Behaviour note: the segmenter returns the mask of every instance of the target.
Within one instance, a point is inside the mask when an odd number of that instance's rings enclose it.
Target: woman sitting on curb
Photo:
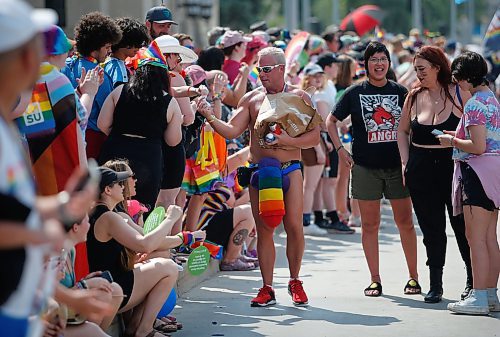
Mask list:
[[[76,249],[73,247],[67,254],[63,254],[64,258],[63,264],[64,276],[60,282],[63,285],[69,288],[82,289],[94,289],[99,290],[102,295],[101,300],[111,305],[113,309],[111,314],[98,320],[83,319],[79,319],[78,315],[69,315],[68,319],[68,323],[64,332],[64,336],[108,336],[103,332],[108,329],[111,323],[119,309],[123,299],[123,293],[121,287],[116,283],[106,278],[107,274],[100,271],[94,272],[88,275],[77,283],[74,269]],[[88,232],[90,227],[89,221],[89,217],[86,216],[81,222],[67,229],[67,237],[73,245],[86,241]]]
[[[91,228],[88,241],[88,252],[89,266],[92,271],[101,270],[109,270],[117,283],[122,287],[125,297],[121,306],[120,313],[133,309],[131,318],[126,325],[126,335],[138,337],[161,337],[165,335],[153,328],[156,317],[169,295],[177,279],[178,273],[177,265],[171,260],[163,257],[152,258],[136,265],[130,270],[126,248],[136,252],[151,253],[155,251],[164,251],[183,244],[189,245],[199,240],[203,240],[205,236],[204,232],[189,233],[185,232],[175,236],[167,236],[168,232],[172,225],[182,214],[182,210],[176,206],[169,207],[166,218],[152,231],[146,235],[142,235],[142,228],[125,220],[123,216],[114,211],[117,205],[124,200],[123,191],[125,181],[131,176],[129,172],[116,172],[110,169],[101,167],[100,197],[90,217]]]

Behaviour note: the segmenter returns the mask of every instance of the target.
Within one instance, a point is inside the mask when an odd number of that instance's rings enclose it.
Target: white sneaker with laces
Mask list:
[[[500,312],[500,303],[499,299],[497,295],[497,288],[489,288],[487,289],[488,297],[488,302],[489,310],[492,312]]]
[[[482,290],[472,289],[468,297],[458,302],[453,303],[449,303],[447,307],[450,311],[461,314],[480,315],[488,315],[489,313],[487,290]]]
[[[320,236],[328,234],[327,230],[321,228],[316,225],[316,224],[313,223],[308,226],[305,226],[303,227],[304,235]]]

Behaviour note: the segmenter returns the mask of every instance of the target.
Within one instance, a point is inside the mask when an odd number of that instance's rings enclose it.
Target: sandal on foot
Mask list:
[[[153,327],[155,330],[167,333],[174,332],[175,332],[178,330],[177,325],[175,322],[166,322],[162,320],[158,319],[156,319],[154,324]]]
[[[254,263],[252,263],[244,262],[238,259],[234,260],[236,261],[230,262],[222,262],[220,265],[220,270],[223,271],[243,271],[254,270],[256,267]]]
[[[157,330],[153,329],[152,331],[148,333],[145,337],[158,337],[158,335],[165,337],[173,337],[170,335]]]
[[[176,317],[167,315],[158,319],[165,323],[171,323],[176,324],[177,330],[182,330],[183,326],[183,324],[177,321]]]
[[[382,295],[382,286],[380,282],[372,282],[368,287],[364,289],[364,292],[365,296],[370,297],[378,297]],[[373,293],[373,291],[375,291],[378,293]]]
[[[421,287],[417,280],[411,278],[407,283],[404,288],[404,294],[411,295],[421,294]]]

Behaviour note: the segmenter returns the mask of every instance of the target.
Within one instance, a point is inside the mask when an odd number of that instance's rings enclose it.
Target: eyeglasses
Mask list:
[[[368,61],[372,63],[378,64],[379,63],[384,63],[388,62],[388,58],[387,57],[384,57],[380,58],[370,58]]]
[[[130,177],[128,177],[134,180],[137,180],[137,178],[135,174],[136,173],[131,173]]]
[[[275,64],[277,65],[270,66],[256,67],[258,73],[265,72],[263,73],[268,73],[272,71],[273,69],[282,65],[285,65],[283,64]]]

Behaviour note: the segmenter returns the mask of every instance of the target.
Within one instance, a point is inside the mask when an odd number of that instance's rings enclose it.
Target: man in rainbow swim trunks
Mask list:
[[[216,118],[207,103],[200,102],[198,108],[217,132],[227,139],[234,139],[243,133],[247,127],[250,132],[250,151],[249,162],[254,163],[260,163],[260,179],[262,180],[264,172],[262,168],[265,162],[277,162],[281,166],[282,174],[288,178],[283,179],[284,193],[278,189],[274,189],[276,193],[282,194],[284,227],[287,234],[287,255],[290,272],[290,280],[288,284],[288,290],[295,306],[303,306],[308,304],[308,298],[302,286],[302,282],[298,279],[305,245],[302,222],[303,194],[303,178],[300,170],[301,148],[309,148],[318,144],[320,140],[320,128],[316,126],[296,137],[292,137],[283,130],[281,134],[275,133],[272,141],[267,143],[259,136],[254,128],[259,115],[265,113],[261,108],[264,102],[270,102],[267,98],[280,93],[292,93],[302,98],[310,106],[311,102],[308,94],[285,84],[285,56],[281,49],[269,47],[259,51],[258,69],[264,90],[256,89],[246,94],[240,101],[237,109],[232,119],[226,123]],[[275,294],[272,287],[275,258],[275,249],[273,237],[274,227],[263,219],[262,205],[259,213],[259,195],[265,201],[262,192],[255,188],[255,183],[250,188],[250,196],[253,214],[257,225],[259,261],[264,286],[259,290],[258,294],[251,302],[251,307],[263,307],[276,303]]]

